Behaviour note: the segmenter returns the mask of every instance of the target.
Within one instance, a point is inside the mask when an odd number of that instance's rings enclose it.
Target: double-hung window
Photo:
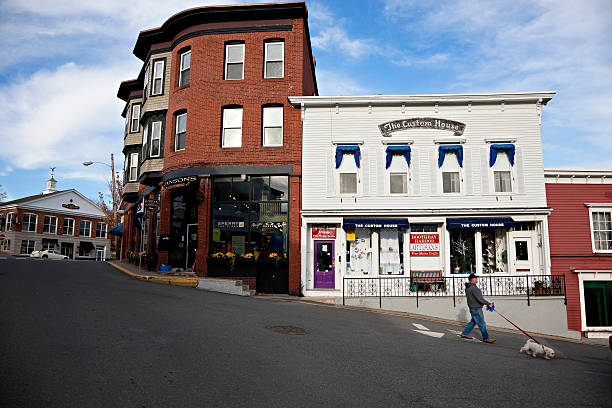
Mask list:
[[[244,58],[245,44],[226,44],[225,67],[225,80],[240,80],[244,78]]]
[[[21,244],[20,253],[21,254],[30,254],[35,248],[35,241],[33,240],[22,240]]]
[[[280,41],[276,41],[274,42],[269,42],[265,43],[265,52],[264,74],[264,78],[284,78],[284,42]]]
[[[138,153],[131,153],[130,156],[129,181],[136,181],[138,177]]]
[[[175,121],[175,151],[185,150],[186,140],[186,129],[187,113],[177,114]]]
[[[147,156],[148,136],[149,131],[149,127],[147,122],[145,122],[145,123],[142,136],[142,156],[143,160],[145,160]]]
[[[143,97],[146,98],[148,85],[149,79],[149,66],[147,66],[146,71],[145,69],[143,84],[144,82],[143,91]]]
[[[57,217],[55,216],[51,216],[45,215],[44,218],[43,233],[56,234],[57,232]]]
[[[163,60],[154,61],[153,68],[152,91],[152,96],[159,95],[163,94],[163,84],[164,68],[165,64]]]
[[[460,166],[456,151],[446,151],[444,154],[444,161],[441,167],[442,177],[443,194],[456,193],[461,193],[461,166]]]
[[[133,104],[132,106],[131,115],[131,119],[130,132],[135,133],[133,132],[138,132],[139,128],[140,106],[140,104]]]
[[[593,246],[594,252],[601,252],[612,253],[612,208],[592,208],[591,213],[591,227]]]
[[[180,55],[179,83],[178,84],[180,87],[188,85],[190,82],[190,69],[191,49],[181,54]]]
[[[13,225],[13,224],[15,221],[15,219],[16,213],[12,212],[8,212],[6,218],[6,231],[12,231]]]
[[[490,168],[493,173],[494,193],[511,193],[513,189],[512,182],[512,171],[514,160],[514,145],[509,144],[495,145],[495,144],[490,147]],[[509,151],[509,147],[511,147],[511,151]],[[513,160],[509,160],[511,156]]]
[[[358,173],[359,169],[356,164],[355,155],[358,152],[350,151],[342,153],[342,158],[340,164],[336,166],[339,176],[339,191],[341,195],[356,195],[358,191]]]
[[[32,213],[25,213],[23,217],[23,231],[28,232],[36,232],[37,222],[37,215]]]
[[[91,227],[91,222],[88,220],[81,220],[80,223],[80,236],[89,237],[90,237]]]
[[[107,227],[106,223],[101,222],[97,222],[96,231],[96,238],[106,238],[107,228]]]
[[[405,158],[401,155],[392,155],[391,163],[388,169],[389,179],[389,190],[390,194],[408,194],[408,173],[409,169]]]
[[[64,218],[63,225],[63,234],[66,235],[74,235],[74,219],[68,218]]]
[[[283,146],[283,106],[277,107],[263,107],[263,146]]]
[[[156,121],[152,122],[151,129],[151,144],[150,157],[157,157],[160,155],[161,143],[161,139],[162,121]]]
[[[243,110],[241,106],[240,108],[223,108],[223,122],[222,147],[241,147],[242,129],[242,124]]]

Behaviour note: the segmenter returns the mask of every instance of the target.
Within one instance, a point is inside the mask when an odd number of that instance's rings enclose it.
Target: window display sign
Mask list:
[[[312,231],[312,238],[315,239],[336,239],[336,229],[334,228],[314,228],[313,226]]]
[[[440,256],[440,247],[439,234],[435,233],[433,234],[429,233],[425,234],[415,233],[410,234],[410,256]]]

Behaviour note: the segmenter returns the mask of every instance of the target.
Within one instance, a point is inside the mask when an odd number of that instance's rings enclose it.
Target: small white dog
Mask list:
[[[524,346],[520,350],[521,354],[523,352],[536,358],[538,354],[542,354],[545,359],[550,359],[555,357],[555,351],[551,348],[537,343],[531,339],[528,339]]]

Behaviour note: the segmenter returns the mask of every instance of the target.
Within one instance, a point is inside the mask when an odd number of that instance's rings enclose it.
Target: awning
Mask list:
[[[122,223],[108,231],[108,233],[112,235],[121,236],[123,232],[123,225]]]
[[[407,219],[370,219],[345,218],[343,221],[344,228],[398,228],[405,229],[409,228],[409,223]]]
[[[487,228],[510,227],[514,227],[515,223],[513,219],[509,217],[504,218],[447,218],[446,223],[447,229],[466,229]]]
[[[339,168],[342,161],[343,155],[349,153],[353,153],[355,161],[357,168],[360,168],[360,150],[359,146],[337,146],[336,151],[336,169]]]
[[[463,149],[462,145],[440,145],[439,148],[439,154],[438,167],[442,167],[447,152],[455,152],[460,167],[462,167],[463,157]]]
[[[490,147],[490,168],[495,164],[498,152],[501,151],[506,151],[509,161],[512,166],[514,165],[515,149],[515,144],[492,144]]]
[[[80,249],[83,250],[93,250],[94,248],[94,246],[92,242],[86,241],[80,241],[79,246]]]
[[[386,149],[386,170],[390,167],[392,160],[393,155],[404,155],[408,166],[410,166],[410,160],[411,150],[410,146],[388,146]]]

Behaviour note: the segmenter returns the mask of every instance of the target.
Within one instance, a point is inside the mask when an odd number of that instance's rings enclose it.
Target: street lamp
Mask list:
[[[86,161],[82,163],[85,166],[89,166],[93,164],[101,164],[111,168],[112,193],[113,217],[113,222],[116,223],[117,206],[116,197],[115,173],[114,170],[114,156],[112,152],[110,156],[111,160],[111,164],[110,165],[106,163],[102,162],[92,161]]]

